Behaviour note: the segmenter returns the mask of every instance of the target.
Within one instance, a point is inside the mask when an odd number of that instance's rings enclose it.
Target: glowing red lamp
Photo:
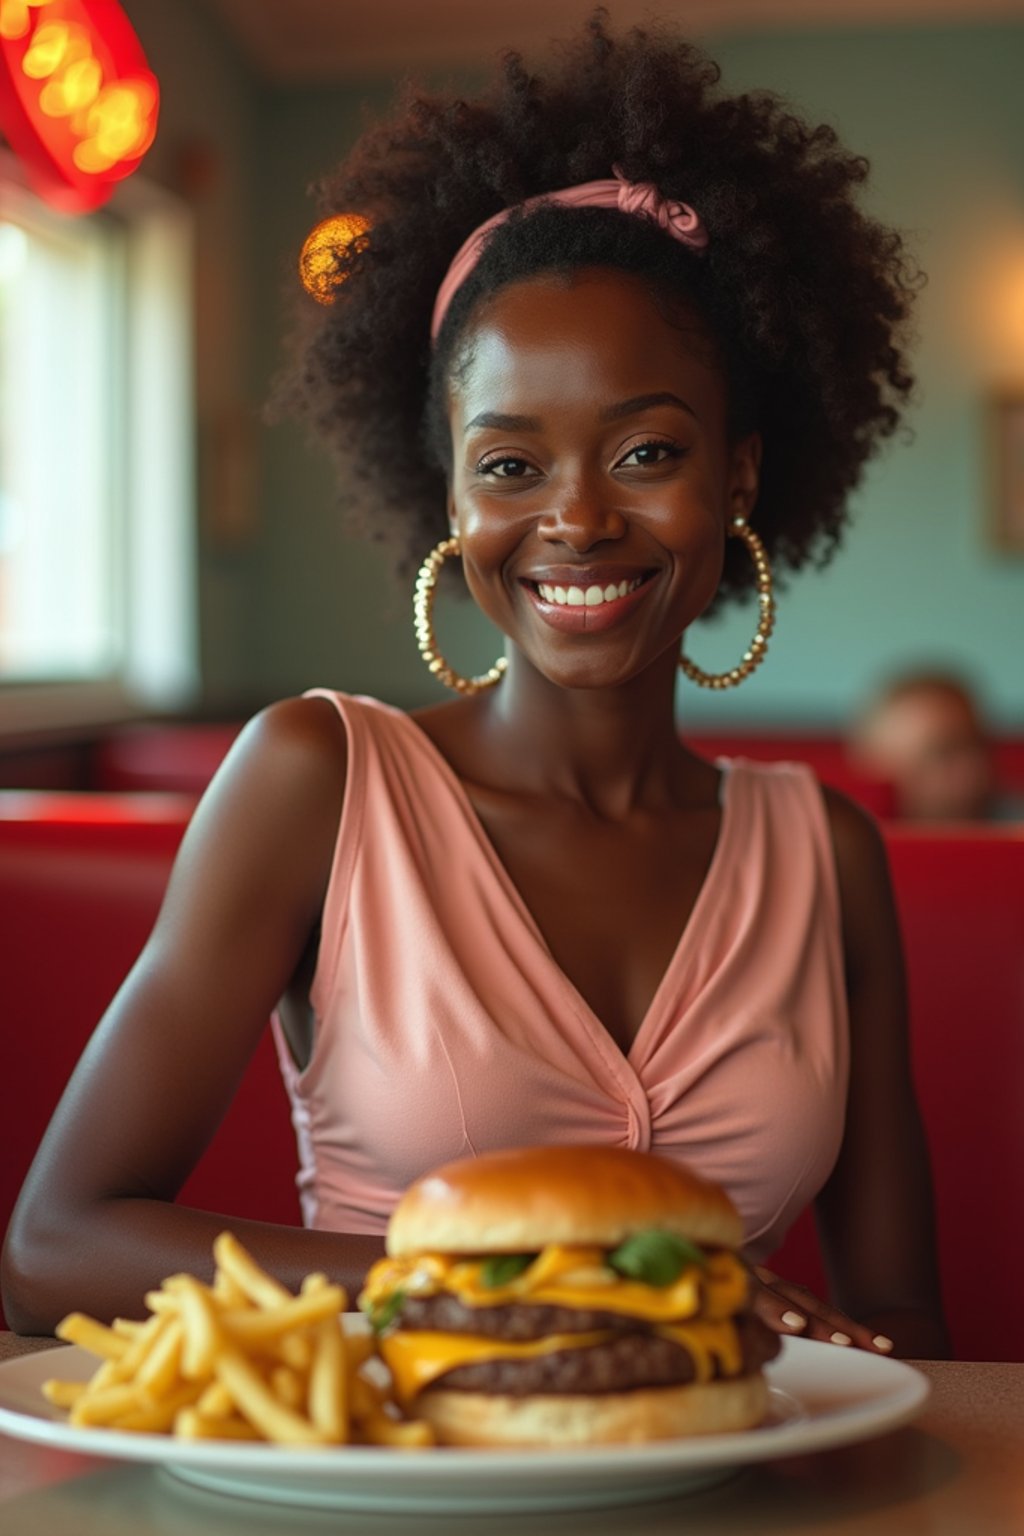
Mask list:
[[[84,213],[108,200],[117,181],[134,171],[155,137],[160,91],[134,31],[117,0],[0,0],[0,128],[23,163],[37,193],[66,213]]]

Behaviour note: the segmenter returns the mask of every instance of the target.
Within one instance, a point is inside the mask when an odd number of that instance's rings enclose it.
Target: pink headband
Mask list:
[[[697,250],[707,247],[709,236],[697,213],[687,204],[665,199],[652,183],[630,183],[615,167],[614,178],[598,180],[533,197],[516,206],[520,209],[529,209],[545,203],[572,207],[589,206],[609,208],[651,219],[675,239]],[[487,236],[495,228],[506,221],[514,209],[503,209],[479,226],[466,240],[454,257],[437,293],[432,317],[431,338],[436,339],[452,299],[478,262]]]

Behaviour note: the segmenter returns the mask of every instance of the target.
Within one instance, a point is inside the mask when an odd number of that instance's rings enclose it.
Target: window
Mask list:
[[[12,179],[10,162],[0,162],[0,715],[4,729],[74,723],[140,708],[174,707],[194,693],[196,675],[190,270],[190,216],[175,198],[134,178],[120,188],[109,209],[76,220],[58,216]]]

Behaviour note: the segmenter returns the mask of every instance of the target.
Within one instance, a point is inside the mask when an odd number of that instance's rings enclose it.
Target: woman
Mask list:
[[[426,558],[417,587],[417,637],[426,661],[459,697],[412,714],[322,690],[269,708],[248,727],[193,818],[153,937],[90,1045],[49,1130],[13,1222],[5,1260],[5,1308],[17,1328],[45,1331],[72,1305],[102,1316],[135,1309],[146,1288],[174,1269],[203,1272],[220,1219],[170,1203],[222,1114],[271,1008],[301,1138],[306,1231],[235,1222],[244,1243],[288,1283],[317,1267],[358,1285],[404,1183],[446,1157],[516,1142],[608,1140],[676,1155],[727,1186],[742,1210],[752,1260],[766,1258],[799,1208],[815,1197],[838,1308],[761,1271],[760,1311],[777,1330],[934,1357],[947,1349],[936,1283],[927,1159],[910,1081],[900,949],[881,839],[862,813],[797,769],[708,764],[680,745],[673,712],[677,669],[714,688],[739,683],[762,660],[774,618],[773,573],[831,552],[865,457],[893,429],[910,386],[900,342],[914,283],[897,236],[866,219],[852,199],[867,167],[765,96],[721,97],[713,64],[674,39],[636,33],[614,42],[600,14],[545,79],[511,57],[482,101],[413,99],[394,120],[369,130],[325,196],[330,208],[362,211],[371,231],[338,252],[329,294],[301,354],[293,398],[336,448],[376,535]],[[440,653],[432,613],[435,579],[457,559],[471,595],[506,638],[504,655],[483,679],[458,678]],[[679,652],[691,624],[718,600],[756,590],[756,634],[738,667],[712,678]]]

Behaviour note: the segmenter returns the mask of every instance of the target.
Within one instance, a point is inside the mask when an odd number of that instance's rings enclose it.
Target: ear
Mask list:
[[[759,490],[761,465],[763,452],[763,441],[759,432],[753,432],[731,444],[728,486],[728,509],[731,516],[750,517],[755,507]]]
[[[458,522],[453,497],[449,495],[446,507],[449,530],[449,537],[455,537],[458,533]]]

